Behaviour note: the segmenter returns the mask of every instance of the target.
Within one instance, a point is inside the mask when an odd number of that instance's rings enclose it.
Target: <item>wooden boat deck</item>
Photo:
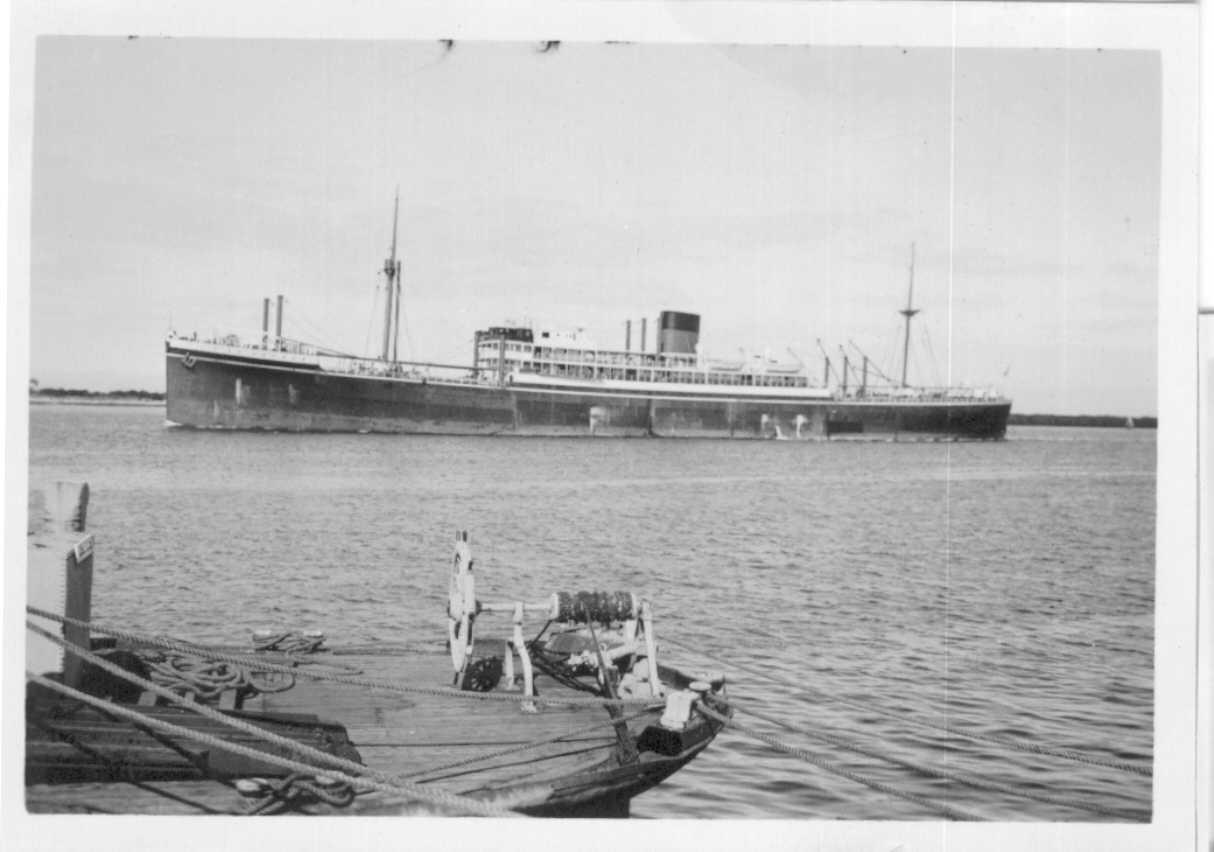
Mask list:
[[[691,686],[691,677],[657,666],[663,688],[684,693],[671,702],[680,720],[674,731],[658,723],[667,708],[664,699],[648,700],[650,669],[657,657],[646,605],[630,593],[576,593],[535,605],[553,620],[586,624],[587,634],[565,631],[532,650],[551,662],[555,678],[536,671],[535,693],[541,698],[565,693],[583,703],[563,705],[524,701],[521,691],[501,691],[501,669],[465,656],[472,620],[484,605],[474,597],[467,533],[458,534],[452,584],[450,654],[439,642],[420,647],[345,648],[291,656],[272,651],[205,649],[89,623],[94,541],[84,533],[88,487],[59,482],[53,489],[31,493],[29,534],[31,606],[31,642],[27,648],[26,809],[40,813],[246,813],[266,804],[304,812],[441,813],[626,816],[630,800],[692,760],[713,739],[722,725],[689,708],[724,686],[722,681]],[[244,725],[233,726],[218,713],[164,698],[170,691],[150,680],[148,651],[171,648],[193,661],[183,669],[166,665],[157,671],[194,694],[234,699],[221,710]],[[602,704],[596,679],[580,680],[590,647],[598,654],[597,667],[646,696],[625,706]],[[606,663],[594,622],[620,622],[619,669]],[[466,664],[467,683],[481,680],[499,685],[493,693],[453,691],[453,655]],[[481,639],[475,649],[487,658],[509,653],[501,640]],[[266,690],[234,706],[238,684],[259,683]],[[198,669],[204,659],[225,664],[236,681]],[[272,691],[291,676],[258,666],[290,667],[297,674],[290,690]],[[506,605],[522,619],[524,603]],[[634,645],[642,622],[644,646]],[[510,641],[526,647],[520,631]],[[339,787],[320,781],[331,774]],[[408,692],[376,685],[404,685]],[[339,784],[360,777],[353,788]]]
[[[289,691],[256,695],[243,703],[244,713],[307,714],[344,726],[364,765],[396,780],[419,784],[536,815],[626,816],[630,797],[661,781],[697,754],[715,735],[716,727],[704,724],[670,755],[644,745],[654,734],[642,735],[647,727],[655,725],[663,710],[662,698],[647,707],[627,707],[614,712],[627,718],[628,743],[643,742],[639,753],[630,758],[605,705],[537,705],[536,712],[527,712],[519,702],[478,698],[475,692],[454,696],[399,692],[300,677]],[[86,812],[157,814],[245,814],[256,801],[242,796],[230,780],[184,780],[94,781],[27,785],[26,802],[30,812],[53,813]],[[451,685],[452,673],[449,655],[439,646],[420,649],[342,649],[305,656],[299,670],[348,675],[438,689]],[[456,814],[444,808],[381,792],[369,792],[339,810],[320,801],[297,809],[312,813]],[[571,694],[589,698],[591,693],[577,692],[537,673],[536,688],[539,695]],[[687,679],[663,670],[664,679],[684,686]],[[283,655],[266,654],[267,661],[283,663]],[[197,745],[181,741],[181,747],[197,749]]]

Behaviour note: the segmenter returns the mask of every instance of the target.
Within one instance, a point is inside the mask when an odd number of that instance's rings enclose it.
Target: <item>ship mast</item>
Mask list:
[[[396,361],[396,355],[399,320],[399,282],[400,262],[397,258],[397,235],[399,204],[399,186],[396,192],[390,257],[385,260],[384,271],[387,279],[382,359],[388,361],[390,355],[392,361]],[[394,323],[394,305],[396,322]]]
[[[910,320],[914,316],[920,311],[912,307],[913,301],[914,268],[915,262],[915,244],[912,242],[909,277],[908,300],[906,309],[899,311],[905,318],[905,331],[901,386],[907,388],[907,372],[909,348]]]

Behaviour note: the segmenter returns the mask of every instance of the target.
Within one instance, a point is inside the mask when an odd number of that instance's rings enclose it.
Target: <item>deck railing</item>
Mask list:
[[[820,391],[804,373],[772,372],[746,365],[734,370],[695,365],[691,356],[672,357],[663,364],[653,353],[636,353],[607,360],[595,360],[593,351],[564,350],[570,354],[586,354],[586,359],[555,360],[549,353],[540,359],[507,358],[505,372],[501,371],[495,345],[491,358],[487,352],[478,366],[416,361],[389,362],[379,359],[339,353],[297,340],[266,338],[266,344],[245,342],[236,334],[201,341],[211,347],[229,350],[236,354],[269,353],[311,358],[326,372],[373,377],[436,379],[464,384],[497,384],[500,376],[507,377],[515,372],[588,381],[607,378],[650,383],[672,383],[724,388],[743,387],[801,388]],[[869,386],[844,388],[834,386],[832,400],[879,402],[1003,402],[1004,397],[991,388]],[[197,336],[175,340],[197,340]]]

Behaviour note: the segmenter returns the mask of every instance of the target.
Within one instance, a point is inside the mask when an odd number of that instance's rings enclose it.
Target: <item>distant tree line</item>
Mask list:
[[[1157,428],[1157,418],[1147,416],[1128,418],[1123,416],[1105,415],[1072,415],[1026,414],[1011,413],[1009,416],[1008,425],[1080,426],[1087,427],[1126,427],[1130,425],[1143,428]]]
[[[101,392],[83,389],[63,388],[42,388],[31,386],[31,395],[59,398],[66,397],[101,398],[112,399],[132,399],[156,401],[163,401],[166,396],[162,393],[131,389]]]

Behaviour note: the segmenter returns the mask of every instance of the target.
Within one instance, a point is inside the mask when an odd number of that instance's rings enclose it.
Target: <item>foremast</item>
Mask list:
[[[385,261],[383,270],[387,280],[386,289],[382,360],[394,363],[398,360],[398,349],[400,302],[400,283],[401,262],[397,257],[397,239],[399,208],[399,186],[395,197],[392,236],[390,255]]]
[[[915,244],[912,242],[909,275],[908,300],[906,309],[898,312],[905,317],[905,325],[904,348],[901,381],[901,387],[908,388],[907,379],[910,327],[911,319],[920,311],[913,308],[913,292],[915,257]]]

